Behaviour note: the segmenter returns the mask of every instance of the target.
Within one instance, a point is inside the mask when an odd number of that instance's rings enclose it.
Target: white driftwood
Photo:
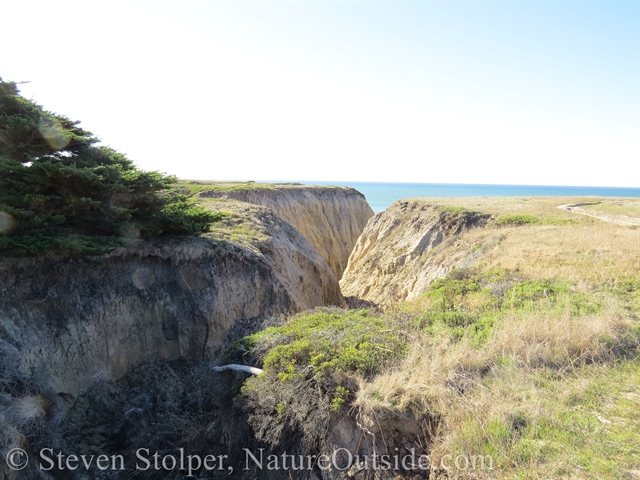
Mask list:
[[[229,364],[227,365],[214,367],[211,369],[217,372],[229,370],[236,371],[242,371],[250,374],[257,375],[263,373],[263,370],[258,368],[243,365],[233,364]]]

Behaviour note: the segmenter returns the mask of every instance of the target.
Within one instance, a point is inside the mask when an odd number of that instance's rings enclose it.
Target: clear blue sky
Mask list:
[[[456,1],[428,2],[77,2],[0,0],[0,74],[4,79],[32,82],[21,87],[23,94],[52,110],[82,121],[82,125],[145,168],[199,179],[378,181],[622,186],[640,186],[639,63],[639,2]]]

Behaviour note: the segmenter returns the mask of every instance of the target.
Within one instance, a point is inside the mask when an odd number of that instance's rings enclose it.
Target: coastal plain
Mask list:
[[[414,454],[428,456],[431,467],[372,470],[358,467],[322,470],[315,464],[301,471],[251,471],[252,478],[295,479],[539,479],[544,478],[637,479],[640,471],[640,199],[602,197],[537,197],[419,198],[400,200],[374,216],[363,195],[350,188],[240,182],[183,181],[173,187],[222,217],[200,238],[164,238],[126,244],[100,258],[3,258],[1,264],[3,309],[0,313],[0,365],[5,388],[0,399],[1,450],[21,447],[32,453],[49,445],[65,452],[120,454],[133,466],[136,448],[147,447],[169,454],[179,448],[195,454],[229,455],[228,464],[241,465],[243,447],[257,453],[262,447],[275,455],[330,455],[337,451],[364,458]],[[93,470],[86,478],[134,478],[131,471],[103,473]],[[233,474],[199,471],[201,478],[244,478],[238,467]],[[145,478],[180,478],[180,472],[147,472]],[[258,375],[215,367],[237,364]],[[29,465],[21,479],[38,473]],[[70,478],[61,470],[52,478]]]

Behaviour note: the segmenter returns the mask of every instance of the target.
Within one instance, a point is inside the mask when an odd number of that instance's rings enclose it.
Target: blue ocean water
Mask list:
[[[631,197],[640,198],[640,188],[590,187],[560,186],[462,184],[434,184],[400,183],[341,182],[300,181],[299,183],[313,185],[349,186],[354,188],[364,194],[368,202],[375,213],[385,210],[396,200],[415,197],[481,197],[498,196],[517,197],[540,196],[591,196],[614,197]]]

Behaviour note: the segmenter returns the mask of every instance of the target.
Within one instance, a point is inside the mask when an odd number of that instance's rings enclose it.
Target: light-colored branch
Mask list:
[[[242,371],[250,374],[257,375],[263,373],[263,370],[258,368],[243,365],[233,364],[229,364],[227,365],[214,367],[211,369],[217,372],[229,370],[236,371]]]

